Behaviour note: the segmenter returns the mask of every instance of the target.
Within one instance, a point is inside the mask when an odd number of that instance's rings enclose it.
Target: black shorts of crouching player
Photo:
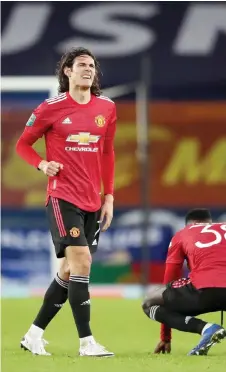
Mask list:
[[[190,279],[179,279],[168,284],[165,291],[163,292],[164,306],[171,311],[182,314],[183,315],[194,316],[211,312],[221,311],[222,310],[226,311],[226,288],[218,288],[214,287],[210,288],[196,289],[191,283]]]

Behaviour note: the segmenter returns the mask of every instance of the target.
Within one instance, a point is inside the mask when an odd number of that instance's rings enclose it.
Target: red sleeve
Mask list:
[[[169,245],[166,261],[166,264],[180,264],[182,268],[182,266],[184,262],[185,256],[183,249],[182,241],[181,240],[180,234],[179,232],[175,234],[171,241]]]
[[[28,120],[25,127],[24,131],[17,142],[16,146],[16,150],[19,156],[25,160],[26,162],[35,167],[38,168],[38,166],[43,159],[41,157],[32,147],[32,146],[38,139],[42,137],[45,132],[50,128],[51,124],[46,113],[48,105],[44,102],[36,108]]]
[[[102,159],[102,178],[104,189],[104,194],[112,194],[113,196],[114,190],[114,181],[115,163],[114,144],[114,140],[116,129],[116,109],[114,105],[113,115],[112,113],[110,124],[109,122],[107,130],[105,137]]]
[[[179,234],[176,234],[173,238],[169,246],[168,253],[166,261],[166,264],[164,278],[164,284],[166,284],[172,281],[180,278],[182,274],[182,269],[185,257],[184,253],[183,252],[182,245],[179,236]],[[162,341],[170,341],[172,337],[170,328],[163,324],[161,324],[161,330],[160,332]]]

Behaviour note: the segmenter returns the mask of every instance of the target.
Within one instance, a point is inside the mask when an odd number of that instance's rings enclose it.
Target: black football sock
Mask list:
[[[204,327],[207,323],[199,319],[189,316],[185,316],[175,312],[172,312],[167,309],[163,306],[151,306],[150,309],[149,317],[152,319],[164,324],[170,328],[172,328],[176,329],[180,331],[194,333],[201,334]]]
[[[68,297],[71,307],[78,332],[79,338],[82,338],[93,335],[92,334],[89,323],[90,321],[90,299],[88,287],[89,285],[89,276],[84,276],[70,275],[69,282],[68,293]]]
[[[56,315],[62,307],[65,302],[67,301],[68,295],[68,281],[61,280],[57,273],[57,277],[53,280],[46,292],[44,298],[42,306],[38,314],[33,323],[36,326],[44,330],[51,321]]]

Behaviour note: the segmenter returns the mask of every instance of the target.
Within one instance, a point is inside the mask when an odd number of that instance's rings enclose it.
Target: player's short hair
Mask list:
[[[73,65],[75,58],[80,56],[83,55],[87,55],[91,57],[94,61],[96,72],[93,83],[91,87],[91,93],[97,96],[101,94],[99,79],[100,72],[100,65],[98,61],[95,56],[91,53],[91,51],[85,48],[81,47],[76,47],[78,48],[73,48],[67,52],[62,56],[60,60],[57,64],[56,73],[58,80],[59,84],[58,91],[59,93],[63,93],[69,91],[69,80],[68,76],[66,76],[64,72],[64,68],[67,67],[71,68]]]
[[[193,209],[188,212],[185,218],[186,225],[187,224],[195,221],[197,222],[201,222],[199,223],[206,222],[212,220],[211,214],[209,210],[208,209],[200,208],[198,209]]]

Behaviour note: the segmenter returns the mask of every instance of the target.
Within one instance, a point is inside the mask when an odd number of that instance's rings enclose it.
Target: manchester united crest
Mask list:
[[[78,228],[74,227],[70,230],[70,235],[74,238],[75,238],[79,237],[80,233],[80,230]]]
[[[99,115],[95,117],[95,122],[98,127],[103,127],[105,124],[105,117],[101,115]]]

